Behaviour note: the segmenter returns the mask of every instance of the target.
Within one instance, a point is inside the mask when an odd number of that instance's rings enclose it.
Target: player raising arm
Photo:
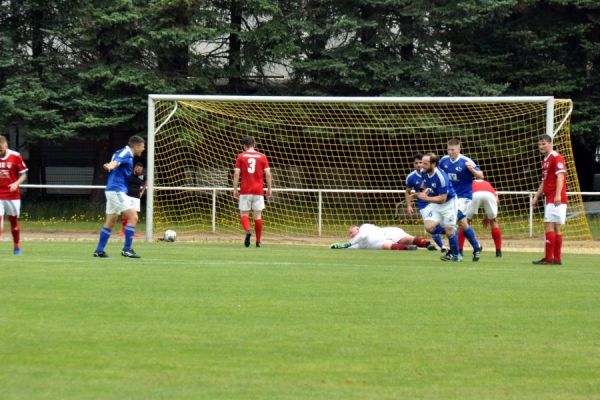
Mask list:
[[[10,222],[12,238],[13,238],[13,255],[21,255],[20,242],[20,228],[19,219],[21,204],[19,187],[27,178],[27,168],[21,156],[18,152],[8,149],[8,142],[5,136],[0,135],[0,237],[2,233],[3,219],[6,213]]]
[[[532,206],[535,207],[539,199],[544,195],[545,199],[544,219],[545,239],[545,257],[539,260],[533,262],[533,264],[544,264],[561,265],[562,240],[561,227],[566,221],[567,200],[566,187],[566,168],[563,157],[557,152],[553,150],[553,144],[552,137],[548,135],[543,135],[539,137],[538,144],[539,151],[544,157],[542,164],[542,181],[537,191],[532,200]]]
[[[364,224],[360,225],[352,225],[349,229],[348,233],[350,238],[349,242],[335,243],[330,246],[333,249],[349,248],[356,249],[370,249],[393,250],[415,250],[419,247],[427,247],[431,245],[429,241],[421,237],[417,237],[410,235],[400,228],[396,227],[381,227],[371,224]]]
[[[479,261],[482,250],[481,246],[477,239],[473,230],[469,225],[465,214],[469,203],[472,199],[472,183],[473,179],[483,179],[483,173],[471,159],[461,154],[461,142],[457,139],[450,139],[447,144],[447,149],[448,155],[444,156],[440,161],[439,166],[448,176],[457,195],[457,203],[458,213],[457,218],[459,226],[459,248],[461,255],[465,238],[467,238],[473,247],[473,262]]]
[[[261,247],[263,223],[261,212],[265,207],[264,195],[264,180],[267,184],[267,189],[266,196],[268,200],[272,195],[272,178],[267,156],[254,150],[256,143],[253,137],[245,137],[242,142],[244,151],[237,156],[234,169],[233,182],[233,197],[239,199],[240,221],[245,233],[245,238],[244,243],[245,247],[249,247],[251,242],[251,236],[249,216],[250,211],[252,210],[256,237],[256,247]],[[241,177],[241,188],[237,188]]]

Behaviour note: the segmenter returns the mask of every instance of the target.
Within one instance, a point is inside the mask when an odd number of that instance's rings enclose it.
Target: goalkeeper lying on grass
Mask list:
[[[400,228],[394,227],[379,227],[372,224],[364,224],[362,225],[352,225],[349,230],[350,241],[342,243],[335,243],[330,246],[333,249],[351,248],[354,249],[371,249],[394,250],[415,250],[419,247],[423,247],[433,251],[437,248],[430,241],[423,238],[410,235]]]

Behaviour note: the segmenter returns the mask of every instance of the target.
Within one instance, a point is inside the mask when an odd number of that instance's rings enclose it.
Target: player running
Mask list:
[[[245,137],[242,142],[244,151],[237,156],[234,169],[233,182],[233,194],[234,198],[239,199],[240,221],[245,233],[245,238],[244,243],[245,247],[249,247],[251,242],[251,236],[249,214],[251,209],[253,213],[254,226],[256,237],[256,247],[261,247],[262,232],[263,224],[261,213],[265,207],[264,196],[264,180],[266,180],[267,186],[267,191],[266,196],[268,200],[272,195],[272,178],[268,161],[267,156],[254,150],[256,143],[253,137]],[[241,178],[241,188],[237,189]]]
[[[440,161],[439,166],[448,176],[457,195],[457,205],[458,211],[457,218],[459,226],[459,248],[461,252],[463,247],[464,239],[460,239],[461,232],[469,241],[473,248],[473,256],[472,260],[475,262],[479,261],[483,249],[477,239],[473,230],[469,225],[465,214],[469,203],[472,199],[472,183],[473,179],[483,179],[483,173],[471,159],[465,156],[460,153],[461,145],[459,139],[450,139],[447,144],[447,149],[448,155],[444,156]]]
[[[566,167],[563,156],[553,150],[553,141],[551,136],[547,135],[541,135],[538,141],[538,147],[541,153],[544,157],[542,164],[542,181],[537,192],[532,199],[532,206],[535,207],[539,199],[543,194],[545,198],[544,220],[545,238],[545,257],[539,260],[533,262],[533,264],[544,264],[561,265],[562,240],[561,227],[566,221],[567,200],[566,188],[567,184]]]
[[[416,193],[420,192],[423,184],[423,176],[421,171],[422,167],[422,162],[423,154],[417,153],[414,157],[414,170],[406,177],[406,187],[405,196],[407,211],[408,215],[412,216],[414,211],[413,208],[413,198],[416,198]],[[434,233],[431,234],[432,238],[444,254],[448,250],[444,245],[440,235],[445,233],[444,229],[438,224]],[[415,204],[421,216],[424,220],[429,211],[428,203],[420,199],[416,199]],[[431,243],[427,250],[435,250],[435,246]]]
[[[429,153],[423,156],[422,163],[422,167],[424,172],[423,191],[417,193],[416,197],[430,204],[429,212],[423,217],[425,229],[432,234],[436,229],[436,227],[439,223],[444,229],[449,241],[450,251],[440,258],[444,261],[451,261],[458,262],[462,261],[462,257],[459,252],[456,228],[457,213],[456,198],[456,194],[451,182],[445,172],[438,168],[438,156],[433,153]]]
[[[8,215],[10,223],[13,242],[13,255],[21,255],[20,242],[20,227],[19,220],[21,204],[19,187],[27,178],[27,168],[22,157],[18,152],[8,149],[8,142],[5,136],[0,135],[0,235],[1,237],[4,218],[4,214]]]
[[[483,223],[484,227],[490,226],[493,240],[495,245],[496,257],[502,257],[501,244],[502,246],[502,239],[500,227],[497,219],[498,211],[498,206],[499,200],[495,189],[488,181],[481,179],[475,179],[472,184],[473,197],[467,208],[466,216],[470,224],[473,217],[478,214],[478,210],[483,206],[485,217],[484,215]]]
[[[138,219],[138,215],[136,210],[127,194],[128,190],[128,182],[133,170],[133,160],[134,156],[140,156],[145,148],[145,140],[139,136],[134,135],[129,138],[128,145],[114,153],[110,162],[104,164],[103,168],[109,172],[107,184],[105,190],[105,196],[107,200],[106,207],[106,221],[100,233],[99,241],[93,256],[104,258],[108,257],[105,248],[110,237],[112,229],[116,223],[119,215],[122,213],[127,219],[127,225],[125,229],[125,235],[124,246],[121,253],[122,256],[132,258],[141,258],[132,248],[132,244]]]
[[[329,248],[336,249],[348,248],[355,249],[370,249],[393,250],[415,250],[419,247],[426,248],[431,245],[431,242],[421,237],[416,237],[406,233],[403,229],[396,227],[381,227],[371,224],[363,224],[359,226],[355,224],[350,227],[348,232],[350,237],[350,241],[341,243],[334,243]]]

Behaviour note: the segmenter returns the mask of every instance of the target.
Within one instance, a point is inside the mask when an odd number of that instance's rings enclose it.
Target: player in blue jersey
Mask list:
[[[461,154],[461,142],[457,139],[450,139],[447,144],[447,149],[448,155],[444,156],[440,161],[439,166],[448,176],[456,192],[457,196],[459,235],[459,248],[461,252],[464,239],[460,239],[460,232],[471,244],[473,248],[473,262],[479,261],[483,249],[477,239],[473,230],[469,225],[466,215],[468,206],[472,199],[472,187],[473,179],[483,179],[483,173],[471,159]]]
[[[428,203],[430,208],[428,213],[423,216],[425,229],[430,233],[434,232],[438,223],[443,227],[448,238],[450,247],[450,252],[441,257],[442,261],[462,261],[462,257],[459,252],[456,228],[457,215],[456,194],[446,173],[441,170],[438,166],[438,158],[436,154],[432,153],[428,153],[422,157],[423,183],[424,190],[416,194],[416,198]]]
[[[138,215],[136,209],[132,204],[128,196],[128,184],[129,178],[132,173],[134,164],[133,160],[135,156],[140,156],[145,148],[145,142],[143,138],[135,135],[129,138],[128,145],[114,153],[110,162],[104,164],[103,168],[109,172],[107,184],[105,190],[105,195],[107,200],[106,209],[106,220],[104,226],[101,231],[99,241],[93,256],[103,258],[108,257],[104,249],[111,235],[112,229],[116,223],[119,215],[122,213],[128,220],[125,230],[125,235],[124,246],[121,253],[123,257],[136,258],[141,258],[133,249],[132,244],[138,219]]]
[[[421,172],[423,154],[417,153],[414,157],[414,170],[406,177],[406,189],[405,196],[408,215],[412,216],[414,212],[413,205],[413,198],[415,198],[416,194],[421,191],[423,180],[423,176]],[[445,233],[444,229],[438,224],[434,233],[431,234],[432,238],[441,250],[445,254],[447,250],[444,245],[440,235]],[[429,213],[428,203],[420,199],[416,199],[415,204],[423,220],[425,220],[425,216]],[[435,246],[432,244],[426,248],[429,250],[435,250]]]

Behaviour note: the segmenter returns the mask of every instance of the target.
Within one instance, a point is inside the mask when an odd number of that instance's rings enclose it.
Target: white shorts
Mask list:
[[[469,204],[465,214],[469,220],[470,219],[477,214],[480,207],[484,208],[486,217],[489,219],[496,219],[498,212],[498,206],[497,202],[496,197],[493,193],[486,191],[479,191],[473,193],[473,199]]]
[[[140,198],[139,198],[128,196],[129,198],[130,204],[130,208],[134,208],[137,212],[140,212],[141,210],[141,202]]]
[[[399,242],[403,239],[407,238],[411,236],[402,229],[397,227],[385,227],[380,229],[383,234],[384,239],[390,241],[395,242]]]
[[[0,200],[0,216],[6,215],[20,217],[21,200]]]
[[[467,211],[472,200],[467,198],[458,198],[457,196],[456,200],[457,210],[457,215],[459,211],[461,212],[463,216],[466,216]]]
[[[420,210],[419,211],[423,220],[424,221],[430,219],[432,219],[432,203],[428,203],[426,207],[425,207]]]
[[[431,216],[428,220],[432,220],[440,224],[442,227],[447,228],[455,227],[457,220],[457,208],[456,199],[454,198],[449,201],[442,204],[432,203]]]
[[[460,198],[456,197],[456,201],[457,211],[461,211],[465,215],[467,211],[470,203],[472,200],[467,198]]]
[[[561,204],[557,207],[552,203],[545,205],[544,214],[544,222],[549,222],[562,225],[565,224],[566,218],[567,204]]]
[[[258,211],[262,211],[265,207],[264,196],[260,195],[240,195],[239,200],[239,211],[247,211],[251,210]]]
[[[109,191],[105,191],[105,196],[107,201],[106,206],[106,214],[120,214],[124,211],[129,209],[133,209],[130,200],[131,199],[126,193],[122,192]]]

